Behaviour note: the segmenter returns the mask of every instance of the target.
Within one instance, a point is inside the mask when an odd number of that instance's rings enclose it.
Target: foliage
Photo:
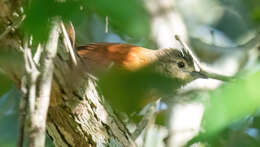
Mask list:
[[[116,30],[122,34],[126,34],[133,37],[142,38],[148,34],[149,28],[149,19],[148,15],[140,1],[136,0],[128,0],[124,1],[118,0],[109,1],[105,0],[91,0],[87,1],[81,0],[68,0],[64,1],[48,0],[33,0],[28,2],[25,9],[26,19],[24,23],[24,31],[33,36],[35,40],[41,41],[45,41],[47,37],[50,28],[48,28],[51,19],[55,17],[60,17],[66,21],[72,21],[75,25],[81,20],[89,13],[86,12],[93,11],[103,17],[108,16],[109,21]]]
[[[75,0],[77,1],[69,0],[65,1],[47,0],[41,1],[43,0],[34,0],[32,1],[26,1],[28,2],[25,8],[26,19],[25,19],[23,27],[25,32],[29,35],[32,35],[35,40],[40,42],[46,40],[49,33],[50,20],[54,18],[55,17],[60,17],[64,20],[67,21],[69,20],[76,23],[85,14],[84,9],[84,4],[82,0]],[[81,11],[81,7],[83,7],[82,10]]]
[[[235,81],[237,82],[227,84],[212,93],[210,101],[207,105],[203,120],[203,130],[201,134],[193,139],[190,143],[193,143],[198,141],[207,142],[214,145],[216,142],[220,141],[219,139],[223,138],[228,139],[223,136],[234,135],[233,133],[240,131],[236,128],[232,131],[228,131],[228,127],[235,128],[233,123],[245,123],[247,124],[246,128],[249,129],[251,125],[251,127],[259,129],[259,124],[255,123],[259,120],[257,115],[253,123],[247,120],[242,120],[256,114],[259,109],[260,105],[260,92],[258,87],[260,79],[260,72],[258,71],[255,75],[250,76],[243,80]],[[251,144],[255,144],[260,145],[258,140],[254,138],[250,138],[253,140],[248,143]],[[241,129],[245,130],[241,125]],[[249,135],[246,136],[249,137]]]
[[[250,12],[249,15],[253,22],[256,27],[260,24],[260,1],[256,0],[250,0],[246,3],[248,6],[248,8]]]
[[[0,96],[7,92],[11,87],[12,83],[10,79],[7,77],[5,77],[7,76],[0,73],[0,82],[1,80],[0,89]]]
[[[89,8],[103,17],[108,16],[110,22],[115,29],[117,33],[121,34],[125,34],[138,38],[143,38],[148,35],[149,29],[149,17],[147,11],[146,12],[143,4],[142,1],[136,0],[114,0],[110,1],[104,0],[89,0],[90,7]]]
[[[164,95],[171,93],[173,89],[177,89],[174,87],[180,87],[176,80],[170,78],[157,73],[152,72],[146,69],[142,69],[135,72],[124,71],[120,70],[113,70],[105,75],[99,80],[99,84],[104,95],[106,99],[108,99],[112,106],[122,112],[129,112],[127,113],[137,112],[145,105],[154,100],[159,96]],[[151,94],[146,91],[151,91],[152,88]]]

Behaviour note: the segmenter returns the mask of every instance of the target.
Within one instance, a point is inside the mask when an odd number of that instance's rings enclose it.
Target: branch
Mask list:
[[[24,140],[24,130],[25,128],[28,138],[28,146],[33,147],[37,146],[38,147],[45,147],[45,135],[46,123],[48,107],[49,107],[50,93],[52,81],[52,77],[54,68],[53,61],[56,55],[59,35],[59,30],[58,23],[54,22],[46,47],[42,55],[40,56],[41,53],[41,47],[39,46],[36,54],[34,59],[33,59],[31,50],[28,46],[28,40],[25,41],[24,50],[25,72],[25,76],[23,78],[21,87],[23,94],[20,105],[21,114],[20,117],[20,122],[18,142],[17,146],[22,147]],[[37,65],[38,59],[40,57],[41,57],[40,71],[38,70]],[[25,120],[25,114],[27,115]],[[25,127],[25,123],[27,126]]]
[[[136,129],[135,130],[132,134],[132,139],[135,140],[137,139],[144,130],[146,128],[150,125],[148,124],[152,124],[156,116],[156,106],[159,105],[160,101],[160,99],[152,103],[147,106],[145,111],[146,111],[142,119],[138,124]]]
[[[62,32],[64,36],[64,43],[66,48],[68,49],[71,56],[72,60],[75,66],[76,65],[78,64],[76,58],[75,51],[74,53],[72,42],[74,41],[71,42],[69,38],[68,33],[66,30],[63,22],[60,23]]]
[[[21,84],[21,90],[23,94],[20,99],[20,103],[19,110],[20,108],[19,123],[19,127],[18,136],[17,147],[22,147],[24,142],[24,129],[26,117],[26,108],[28,103],[26,97],[28,97],[27,92],[27,87],[26,89],[27,82],[26,84],[27,79],[26,81],[26,76],[24,76],[21,81],[22,81]]]
[[[33,115],[35,106],[36,88],[37,80],[40,74],[36,66],[32,57],[31,49],[29,48],[28,47],[28,40],[26,40],[24,46],[24,60],[25,72],[26,72],[21,81],[21,90],[23,94],[22,98],[21,96],[20,107],[20,118],[19,131],[17,147],[21,147],[23,146],[24,138],[24,129],[28,130],[27,131],[26,133],[30,133],[30,129],[33,121]],[[25,128],[25,121],[29,122],[27,128]]]
[[[16,30],[22,23],[25,18],[25,15],[23,15],[20,20],[19,20],[11,26],[8,26],[3,33],[0,34],[0,40],[4,38],[6,35],[12,31]]]
[[[40,65],[40,69],[41,75],[38,80],[37,86],[38,86],[37,96],[35,100],[34,111],[31,117],[31,128],[29,136],[29,146],[45,147],[45,135],[46,123],[48,108],[49,107],[50,95],[52,81],[54,66],[53,61],[56,55],[59,35],[59,26],[58,24],[55,20],[49,36],[49,40],[47,42],[46,47],[43,53],[45,53],[41,56],[42,60],[42,62]]]
[[[41,55],[43,51],[43,48],[41,44],[38,44],[37,49],[35,53],[33,58],[34,62],[38,65],[40,60]]]
[[[193,42],[198,46],[201,48],[204,48],[208,50],[215,51],[213,52],[219,51],[223,53],[226,52],[231,52],[241,50],[248,51],[259,46],[260,46],[260,32],[258,32],[253,38],[246,42],[247,43],[242,44],[232,47],[227,47],[219,46],[211,44],[208,44],[197,38],[191,38],[192,42]]]

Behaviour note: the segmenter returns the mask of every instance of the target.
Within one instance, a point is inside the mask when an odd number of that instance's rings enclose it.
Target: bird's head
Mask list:
[[[194,58],[190,52],[188,50],[184,49],[176,49],[170,48],[168,49],[164,49],[158,50],[158,51],[157,55],[158,59],[155,64],[156,66],[156,70],[165,75],[166,76],[173,78],[180,82],[184,84],[198,78],[207,78],[207,76],[200,72],[200,70],[196,63]]]

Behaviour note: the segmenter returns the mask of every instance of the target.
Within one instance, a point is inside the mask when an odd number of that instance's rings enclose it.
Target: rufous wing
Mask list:
[[[96,69],[101,69],[108,68],[112,65],[115,65],[131,71],[136,70],[152,62],[154,58],[155,51],[141,47],[129,44],[111,43],[92,43],[85,46],[80,46],[76,49],[79,55],[83,60],[86,64]]]

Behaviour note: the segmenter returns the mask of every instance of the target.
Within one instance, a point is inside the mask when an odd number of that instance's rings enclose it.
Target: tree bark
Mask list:
[[[79,68],[71,66],[72,62],[68,65],[68,60],[64,59],[62,54],[55,59],[55,66],[54,77],[47,123],[47,130],[53,141],[56,146],[136,146],[132,140],[128,131],[125,126],[117,117],[113,112],[112,108],[109,106],[98,92],[95,80],[89,77],[87,73],[81,71]]]

